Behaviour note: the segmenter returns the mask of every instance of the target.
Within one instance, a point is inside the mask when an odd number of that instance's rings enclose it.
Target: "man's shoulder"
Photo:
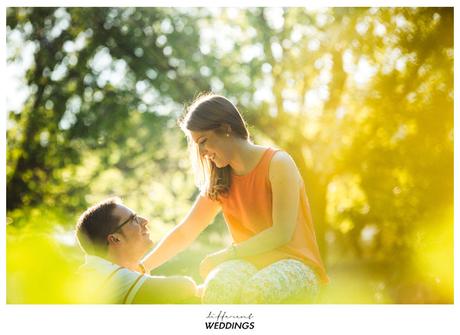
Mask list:
[[[80,266],[79,271],[80,272],[94,272],[103,274],[104,273],[108,273],[118,268],[122,268],[120,266],[109,261],[101,257],[93,255],[85,255],[85,260],[84,264]]]
[[[91,280],[91,285],[95,294],[103,296],[104,302],[126,303],[130,303],[133,297],[139,288],[147,278],[148,276],[142,274],[123,267],[101,257],[90,255],[85,256],[85,262],[79,269],[78,273],[83,276]]]
[[[96,273],[102,276],[110,276],[114,279],[121,280],[125,279],[130,281],[134,278],[140,277],[141,273],[137,272],[121,266],[106,259],[98,256],[90,255],[86,255],[85,259],[85,263],[80,267],[79,272],[91,272]]]

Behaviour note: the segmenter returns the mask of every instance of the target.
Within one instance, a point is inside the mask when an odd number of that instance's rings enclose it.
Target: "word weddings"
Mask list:
[[[219,313],[215,313],[211,312],[207,315],[205,325],[206,329],[254,329],[255,324],[254,321],[250,321],[255,317],[252,313],[246,315],[236,314],[229,314],[224,311],[219,311]]]

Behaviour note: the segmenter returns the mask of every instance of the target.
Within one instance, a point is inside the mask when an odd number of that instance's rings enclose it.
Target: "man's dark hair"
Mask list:
[[[107,241],[107,237],[112,231],[116,229],[119,220],[113,216],[113,211],[117,205],[122,203],[120,198],[116,197],[112,197],[88,208],[79,218],[76,225],[76,236],[81,247],[85,253],[95,255],[102,257],[106,257],[108,244]]]

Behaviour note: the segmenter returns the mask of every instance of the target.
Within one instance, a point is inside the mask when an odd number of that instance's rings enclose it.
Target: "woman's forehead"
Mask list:
[[[212,134],[214,132],[211,130],[207,130],[209,131],[190,131],[190,135],[193,141],[196,142],[202,137],[204,136],[208,136]]]

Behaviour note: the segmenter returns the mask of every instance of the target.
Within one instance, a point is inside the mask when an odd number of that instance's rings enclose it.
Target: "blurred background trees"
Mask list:
[[[255,143],[278,146],[292,154],[303,176],[312,207],[320,247],[332,280],[320,301],[331,303],[453,303],[453,8],[328,8],[313,10],[301,8],[224,8],[7,8],[7,65],[12,81],[8,92],[7,167],[8,298],[10,302],[43,302],[43,296],[27,296],[27,277],[22,265],[34,251],[33,236],[43,233],[57,255],[68,254],[78,261],[81,257],[70,232],[78,216],[88,205],[114,194],[121,196],[128,205],[151,218],[152,233],[156,240],[182,218],[196,195],[184,136],[175,124],[185,105],[201,91],[210,90],[228,97],[236,103],[247,120]],[[197,267],[203,255],[228,243],[228,235],[220,216],[190,249],[159,269],[155,273],[186,273],[198,279]],[[58,265],[66,257],[55,257]]]

